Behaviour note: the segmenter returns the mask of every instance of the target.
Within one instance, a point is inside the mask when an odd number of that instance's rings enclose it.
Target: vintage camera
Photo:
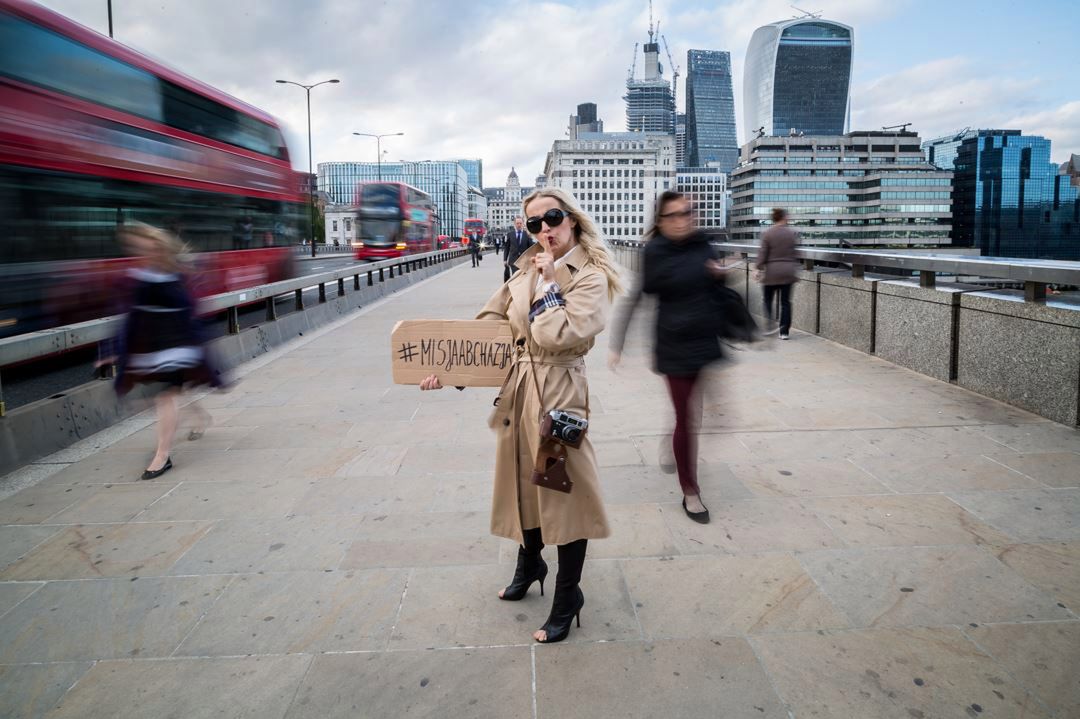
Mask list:
[[[552,410],[545,415],[541,429],[541,437],[549,438],[568,446],[578,448],[584,438],[588,425],[588,420],[563,410]]]

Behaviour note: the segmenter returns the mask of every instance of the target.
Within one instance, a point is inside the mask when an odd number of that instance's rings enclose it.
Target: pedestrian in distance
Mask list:
[[[717,315],[717,293],[723,282],[725,270],[706,236],[697,229],[689,199],[675,191],[665,191],[659,197],[654,215],[654,223],[646,235],[640,284],[633,290],[613,323],[608,365],[614,371],[620,363],[627,328],[642,294],[654,295],[658,302],[654,331],[654,369],[665,377],[674,411],[675,422],[671,445],[683,498],[683,508],[690,519],[700,523],[709,522],[709,513],[701,499],[697,475],[696,432],[701,420],[700,380],[705,369],[723,358],[719,336],[725,333],[724,318]]]
[[[778,333],[781,340],[788,340],[791,326],[791,302],[792,286],[797,280],[797,260],[795,250],[798,240],[798,235],[788,224],[788,214],[783,208],[774,208],[771,213],[772,225],[762,233],[761,241],[756,264],[757,276],[763,287],[765,316],[772,326],[764,333],[770,335]],[[779,319],[775,321],[774,305],[773,301],[775,296],[779,297]]]
[[[468,247],[470,254],[473,268],[479,267],[479,258],[480,252],[479,243],[475,235],[470,234],[467,239]]]
[[[551,437],[558,428],[551,416],[558,412],[562,428],[589,418],[588,384],[583,359],[604,327],[611,299],[620,291],[619,274],[591,218],[562,189],[542,187],[523,200],[528,229],[539,241],[515,260],[519,271],[497,290],[476,318],[509,320],[517,354],[488,423],[496,433],[497,447],[491,529],[494,535],[514,540],[520,545],[513,581],[498,593],[501,600],[520,601],[534,582],[540,582],[541,596],[549,568],[540,553],[546,543],[558,545],[558,565],[553,602],[546,622],[532,635],[537,642],[550,643],[566,639],[585,602],[580,583],[588,540],[608,537],[609,529],[599,488],[597,461],[585,426],[578,435],[579,445],[561,448],[553,465],[563,467],[571,485],[552,483]],[[438,377],[432,374],[420,384],[421,390],[441,389]]]
[[[128,310],[112,356],[99,361],[99,365],[116,363],[117,367],[115,384],[118,394],[123,398],[135,385],[152,385],[156,391],[154,397],[157,414],[157,439],[156,452],[140,479],[155,479],[172,468],[171,448],[179,420],[178,400],[186,386],[207,385],[220,388],[222,382],[209,357],[201,323],[195,312],[195,301],[187,286],[181,256],[185,247],[174,235],[149,225],[133,224],[121,228],[120,238],[127,249],[139,261],[128,272],[132,284]],[[188,437],[189,441],[200,438],[210,422],[210,414],[195,404],[190,408],[196,415],[196,423]]]
[[[517,270],[516,261],[532,244],[532,239],[525,230],[522,218],[518,216],[514,218],[514,229],[509,232],[505,239],[505,246],[503,250],[504,266],[504,282],[508,282],[510,278]]]

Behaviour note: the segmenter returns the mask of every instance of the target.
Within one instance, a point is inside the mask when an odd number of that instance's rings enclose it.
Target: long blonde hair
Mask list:
[[[160,265],[157,269],[180,274],[187,270],[181,256],[190,250],[175,234],[142,222],[131,222],[123,224],[117,232],[122,241],[125,237],[136,237],[152,241],[159,251],[154,260]]]
[[[576,222],[574,229],[575,240],[581,246],[589,261],[603,272],[607,280],[609,300],[621,293],[623,288],[618,271],[614,265],[611,255],[594,222],[578,205],[574,197],[562,189],[553,187],[538,188],[524,198],[522,205],[523,213],[527,218],[526,206],[533,201],[545,197],[554,198],[560,205]]]

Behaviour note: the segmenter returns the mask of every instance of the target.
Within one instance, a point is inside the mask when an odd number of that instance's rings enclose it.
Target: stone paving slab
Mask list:
[[[911,628],[760,636],[751,639],[778,692],[795,717],[884,717],[900,719],[928,719],[932,717],[967,719],[981,715],[1013,718],[1044,718],[1052,716],[1043,703],[1010,675],[1006,669],[954,627],[928,628]],[[1059,663],[1054,672],[1060,674],[1064,669]]]
[[[154,482],[137,481],[155,443],[151,415],[135,417],[2,480],[14,493],[0,501],[0,716],[113,717],[289,716],[592,717],[1073,717],[1080,713],[1080,435],[1077,431],[810,335],[756,345],[704,379],[699,479],[714,522],[703,527],[684,517],[677,479],[658,465],[669,460],[670,411],[663,382],[649,371],[647,312],[631,326],[623,364],[614,374],[605,366],[606,338],[588,358],[594,438],[613,536],[591,544],[584,574],[582,623],[562,645],[536,646],[530,636],[548,614],[558,561],[554,546],[544,549],[551,570],[543,598],[535,584],[522,602],[500,602],[495,594],[511,578],[516,546],[488,534],[494,446],[486,422],[495,389],[427,393],[391,384],[386,339],[399,318],[470,318],[499,281],[501,268],[460,266],[281,347],[240,369],[235,389],[200,400],[215,422],[200,441],[179,433],[171,472]]]

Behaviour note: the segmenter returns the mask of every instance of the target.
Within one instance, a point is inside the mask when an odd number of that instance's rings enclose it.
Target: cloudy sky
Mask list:
[[[648,0],[586,0],[560,3],[525,0],[113,0],[115,38],[280,117],[286,126],[295,165],[307,168],[304,91],[273,83],[278,78],[308,83],[336,77],[342,82],[312,91],[314,160],[376,160],[375,140],[351,136],[353,132],[406,134],[383,141],[385,161],[482,157],[487,186],[500,186],[513,165],[527,185],[541,170],[552,141],[564,135],[567,118],[578,102],[596,101],[607,131],[625,128],[624,84],[636,41],[647,41]],[[852,120],[855,130],[909,122],[925,139],[968,127],[1008,127],[1051,137],[1055,162],[1080,149],[1080,55],[1076,43],[1080,4],[1077,0],[807,0],[799,6],[856,28]],[[741,86],[745,49],[755,27],[796,14],[786,0],[654,0],[654,12],[677,65],[684,67],[689,48],[729,50],[732,56],[739,138],[743,141]],[[100,32],[107,32],[106,0],[47,0],[44,4]],[[677,102],[683,106],[682,77]]]

